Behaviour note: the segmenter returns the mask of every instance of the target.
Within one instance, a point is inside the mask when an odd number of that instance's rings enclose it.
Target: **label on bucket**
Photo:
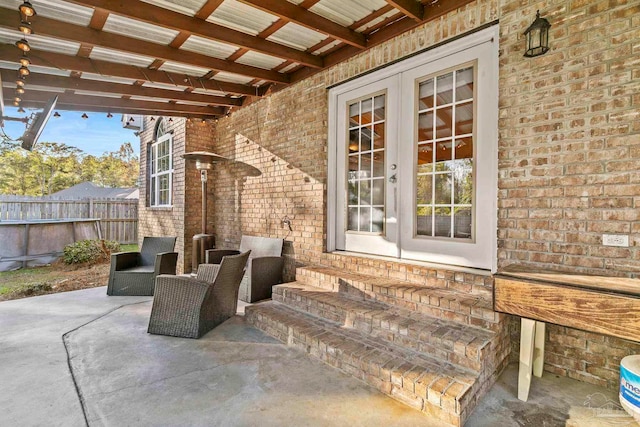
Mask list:
[[[634,373],[629,370],[623,365],[620,366],[620,396],[630,404],[636,407],[638,412],[640,410],[640,375]]]

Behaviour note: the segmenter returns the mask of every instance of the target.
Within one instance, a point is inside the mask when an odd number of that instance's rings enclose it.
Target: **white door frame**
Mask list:
[[[337,221],[337,197],[342,197],[337,188],[338,159],[337,142],[338,132],[342,131],[338,127],[338,96],[344,93],[372,83],[446,57],[467,49],[483,44],[489,41],[495,43],[494,53],[497,61],[497,45],[499,38],[499,25],[494,25],[433,49],[413,56],[406,59],[329,89],[328,154],[327,197],[327,252],[336,251]],[[491,265],[480,267],[495,271],[497,262],[497,218],[496,214],[486,226],[495,237],[491,245]],[[497,206],[497,120],[495,126],[495,164],[496,174],[495,179],[496,185],[492,192],[496,195],[493,207]],[[495,93],[491,95],[495,97],[497,107],[497,87]],[[496,63],[495,72],[499,72]],[[397,189],[400,194],[401,189]]]

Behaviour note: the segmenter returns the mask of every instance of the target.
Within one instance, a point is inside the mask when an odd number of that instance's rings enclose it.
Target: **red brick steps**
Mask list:
[[[485,300],[486,296],[447,287],[441,288],[394,279],[351,272],[328,267],[304,267],[297,270],[297,282],[273,286],[272,301],[246,307],[245,312],[249,322],[269,334],[363,381],[384,393],[451,425],[461,426],[476,405],[479,398],[494,384],[508,351],[508,343],[502,317],[491,310],[492,302]]]
[[[296,270],[296,281],[336,292],[348,293],[353,296],[376,300],[387,304],[404,308],[432,316],[493,330],[497,330],[505,315],[493,311],[493,304],[490,299],[486,299],[481,295],[461,292],[453,289],[432,287],[390,278],[373,276],[350,272],[329,267],[304,267]]]
[[[404,348],[418,351],[460,365],[478,372],[482,371],[482,362],[490,351],[491,341],[496,337],[493,332],[446,320],[430,317],[404,309],[369,300],[356,299],[348,295],[298,283],[289,283],[273,287],[273,300],[280,302],[318,317],[336,322],[347,327],[355,329]]]

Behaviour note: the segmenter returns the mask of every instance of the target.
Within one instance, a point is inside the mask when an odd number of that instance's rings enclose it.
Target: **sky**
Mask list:
[[[50,117],[38,142],[55,142],[62,143],[79,148],[86,154],[99,156],[106,152],[116,151],[124,142],[130,142],[135,152],[139,157],[139,138],[134,134],[134,130],[124,129],[121,122],[121,114],[113,114],[113,118],[107,118],[105,113],[97,113],[87,112],[88,119],[81,119],[83,111],[64,111],[59,111],[60,117]],[[26,128],[24,123],[4,120],[4,131],[12,139],[16,139],[22,136]],[[28,117],[30,113],[42,111],[26,109],[26,113],[18,113],[17,108],[5,106],[4,115],[11,117]]]

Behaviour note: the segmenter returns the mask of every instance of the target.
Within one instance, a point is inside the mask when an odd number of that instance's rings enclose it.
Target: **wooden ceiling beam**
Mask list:
[[[35,73],[30,73],[27,83],[43,87],[60,88],[67,90],[77,90],[134,96],[139,96],[194,103],[203,103],[211,105],[234,106],[239,106],[243,102],[238,98],[232,98],[164,89],[153,88],[135,85],[108,82]],[[5,81],[12,81],[15,77],[15,72],[8,70],[0,70],[0,77]]]
[[[425,7],[424,16],[424,21],[420,23],[406,17],[395,22],[383,28],[369,36],[367,48],[373,47],[414,28],[424,23],[438,18],[465,5],[475,0],[441,0],[436,3]],[[345,60],[363,51],[350,45],[347,45],[338,50],[324,56],[325,66],[329,67]],[[318,71],[305,67],[296,71],[291,74],[291,83],[297,82],[310,76]],[[284,86],[277,85],[278,90]]]
[[[188,118],[193,117],[215,119],[223,115],[200,115],[186,112],[176,111],[170,113],[170,114],[165,111],[151,110],[140,111],[139,109],[133,109],[122,107],[115,108],[96,106],[84,106],[81,108],[74,104],[68,104],[57,102],[55,111],[67,111],[93,113],[107,113],[118,114],[141,115],[153,116],[174,117],[184,117]],[[26,109],[33,108],[44,108],[48,102],[45,101],[22,101],[21,106]],[[114,120],[118,120],[116,117]]]
[[[275,82],[289,83],[288,77],[280,73],[255,67],[231,62],[196,53],[157,44],[117,34],[94,30],[90,28],[42,17],[38,17],[38,35],[42,35],[62,39],[103,47],[119,51],[126,52],[207,68]],[[0,8],[0,26],[10,29],[16,27],[12,9]]]
[[[416,0],[385,0],[388,4],[401,11],[405,15],[409,17],[415,21],[420,22],[424,19],[424,6]]]
[[[244,48],[284,59],[290,59],[308,66],[319,68],[323,67],[322,58],[273,42],[261,39],[248,34],[197,18],[189,16],[137,0],[121,1],[117,2],[110,0],[70,0],[75,3],[85,6],[103,9],[119,15],[194,35]]]
[[[222,4],[224,0],[208,0],[200,9],[195,15],[195,17],[200,19],[205,20]]]
[[[364,49],[367,45],[367,41],[363,35],[340,25],[328,19],[309,11],[302,7],[286,1],[278,0],[238,0],[244,3],[268,13],[275,15],[287,21],[296,23],[310,29],[321,32],[327,35],[343,41],[352,46]],[[294,62],[302,62],[297,60]]]
[[[45,91],[31,90],[25,92],[22,96],[23,102],[27,103],[32,102],[46,102],[54,96],[58,95],[58,103],[72,107],[78,111],[86,110],[90,107],[99,107],[108,109],[112,112],[118,112],[120,108],[132,110],[137,110],[139,114],[148,114],[147,111],[153,111],[164,112],[169,115],[180,112],[193,115],[212,116],[217,116],[222,115],[226,111],[225,107],[219,107],[197,106],[165,102],[149,101],[130,100],[119,98],[61,93],[57,93]],[[9,88],[3,88],[3,96],[6,98],[13,95],[13,89]]]
[[[124,64],[120,64],[106,61],[95,60],[34,49],[29,52],[29,57],[34,65],[65,70],[77,71],[109,76],[132,79],[183,87],[192,87],[241,95],[255,96],[255,88],[242,84],[232,83],[164,71],[147,69]],[[0,44],[0,60],[17,63],[22,53],[11,44]]]

